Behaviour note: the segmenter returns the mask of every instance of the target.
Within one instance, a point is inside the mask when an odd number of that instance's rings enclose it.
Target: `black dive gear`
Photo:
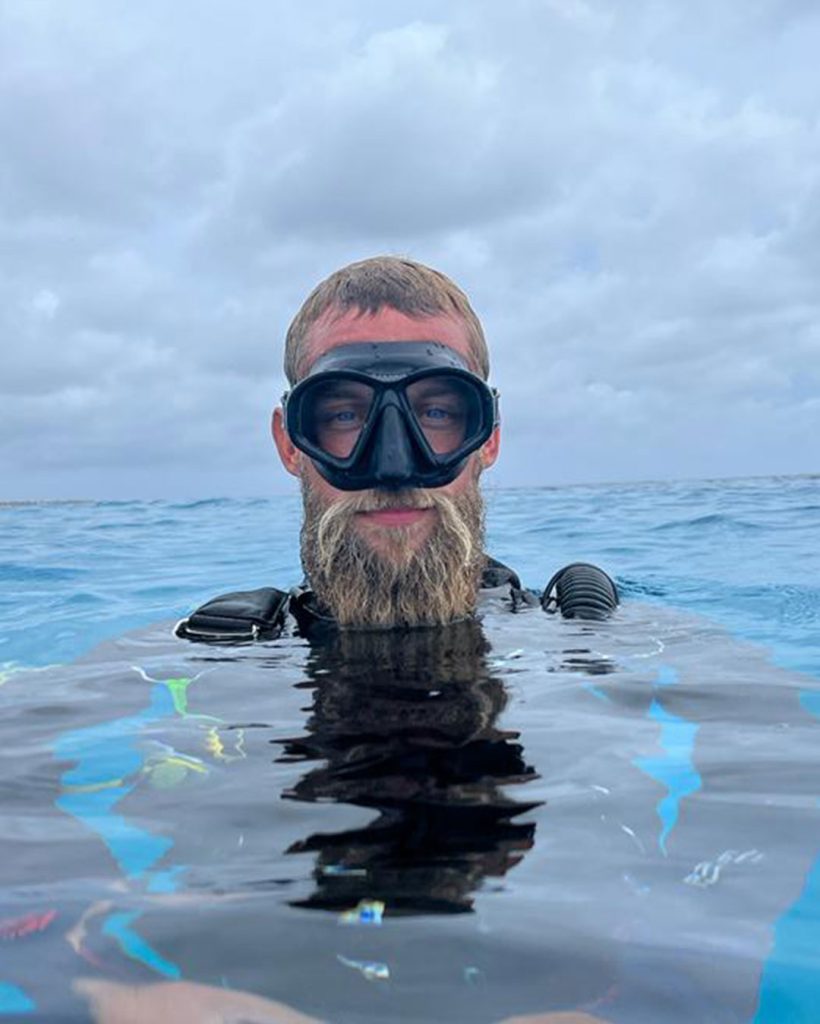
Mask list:
[[[463,469],[468,456],[488,440],[498,422],[498,393],[471,371],[458,353],[438,341],[397,341],[393,342],[354,342],[336,347],[317,359],[308,374],[282,399],[286,428],[292,443],[311,458],[319,473],[336,488],[349,491],[373,488],[440,487],[454,480]]]
[[[337,628],[335,622],[319,604],[309,585],[303,584],[287,593],[270,587],[244,592],[233,592],[211,599],[176,625],[174,632],[178,637],[197,642],[220,644],[233,644],[276,639],[290,617],[294,620],[301,635],[311,637],[324,630]],[[549,613],[560,612],[563,618],[604,619],[613,613],[620,601],[615,583],[603,570],[587,563],[572,563],[554,574],[540,598],[541,607]],[[518,611],[527,606],[539,606],[538,594],[523,587],[517,573],[487,555],[480,586],[483,592],[508,587],[510,611]]]
[[[542,608],[549,613],[560,611],[564,618],[599,620],[607,618],[619,604],[619,595],[615,582],[599,567],[588,563],[576,562],[566,566],[553,575],[545,589],[541,599]]]
[[[177,623],[174,631],[177,636],[194,641],[217,643],[242,643],[275,638],[280,633],[288,611],[290,594],[271,587],[264,587],[252,591],[232,592],[209,600],[186,618]]]

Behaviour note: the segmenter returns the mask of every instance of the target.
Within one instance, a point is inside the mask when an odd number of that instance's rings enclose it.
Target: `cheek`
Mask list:
[[[343,498],[350,496],[350,492],[340,490],[332,486],[316,469],[311,460],[307,455],[300,453],[300,473],[302,488],[310,492],[311,496],[320,503],[323,509]]]
[[[302,480],[303,486],[308,488],[314,494],[324,497],[328,496],[328,492],[332,495],[336,491],[327,482],[316,469],[311,460],[308,456],[300,452],[299,456],[300,466],[300,475]]]
[[[465,467],[456,479],[436,490],[451,497],[457,497],[477,487],[478,480],[482,471],[480,460],[477,453],[473,453],[469,457]]]

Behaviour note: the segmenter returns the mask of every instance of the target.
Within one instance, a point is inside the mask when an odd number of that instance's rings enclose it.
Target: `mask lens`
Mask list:
[[[433,452],[438,455],[447,455],[455,451],[477,432],[481,417],[481,406],[479,397],[474,387],[466,380],[445,375],[437,375],[412,382],[406,389],[406,396],[416,420]]]
[[[303,394],[301,409],[301,427],[306,438],[313,444],[332,456],[343,459],[349,457],[358,440],[372,404],[374,393],[373,388],[359,381],[342,379],[322,381]]]

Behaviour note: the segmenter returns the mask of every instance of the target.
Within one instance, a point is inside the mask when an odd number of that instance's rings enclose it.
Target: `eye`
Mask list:
[[[358,428],[363,422],[366,416],[366,408],[352,405],[340,406],[327,405],[318,411],[317,417],[321,427],[328,429]]]
[[[450,426],[459,422],[463,419],[463,411],[458,403],[432,403],[420,406],[417,410],[417,414],[422,421],[438,427],[445,426]]]
[[[458,415],[455,411],[442,406],[432,406],[423,411],[423,414],[427,419],[442,423],[451,421]]]

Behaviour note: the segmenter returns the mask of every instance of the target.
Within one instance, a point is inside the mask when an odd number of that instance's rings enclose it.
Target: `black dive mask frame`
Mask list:
[[[498,392],[470,370],[456,351],[438,341],[368,341],[343,344],[322,355],[312,366],[307,376],[282,397],[286,430],[293,444],[310,457],[319,473],[335,488],[350,491],[367,489],[436,488],[451,482],[464,470],[468,456],[488,441],[499,421]],[[312,389],[333,379],[359,381],[374,389],[374,396],[364,424],[350,455],[344,458],[333,455],[312,442],[304,426],[306,405]],[[438,376],[454,377],[469,384],[474,403],[475,425],[459,446],[447,454],[435,453],[425,436],[408,401],[406,390],[409,383]]]

